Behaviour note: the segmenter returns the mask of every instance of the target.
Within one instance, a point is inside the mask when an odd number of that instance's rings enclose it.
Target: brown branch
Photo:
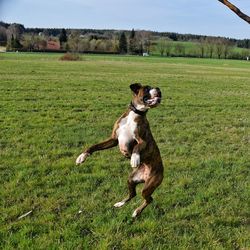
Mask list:
[[[242,19],[249,23],[250,25],[250,17],[242,12],[241,11],[241,10],[234,5],[232,4],[227,0],[217,0],[222,3],[228,7],[230,9]]]

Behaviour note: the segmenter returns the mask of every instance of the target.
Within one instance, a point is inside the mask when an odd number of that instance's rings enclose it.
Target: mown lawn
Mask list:
[[[250,62],[238,61],[198,59],[119,56],[98,56],[84,55],[80,62],[63,62],[58,60],[61,55],[53,54],[0,54],[0,223],[0,249],[250,249],[250,190],[249,185],[250,165]],[[113,205],[127,194],[126,181],[131,168],[128,161],[121,156],[117,148],[93,154],[82,166],[75,166],[75,160],[82,148],[107,138],[111,132],[113,123],[126,108],[130,101],[129,83],[138,81],[160,87],[164,98],[162,105],[156,109],[151,110],[148,115],[152,130],[161,152],[165,167],[165,177],[162,184],[153,195],[154,201],[137,220],[133,221],[131,217],[133,210],[142,202],[138,186],[138,196],[122,209],[113,209]],[[24,218],[17,219],[28,211],[33,211]]]

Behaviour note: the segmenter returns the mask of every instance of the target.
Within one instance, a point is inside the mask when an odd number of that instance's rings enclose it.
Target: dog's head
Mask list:
[[[149,86],[143,86],[139,83],[134,83],[130,85],[130,89],[132,90],[133,94],[133,103],[136,108],[137,109],[141,111],[145,111],[149,109],[149,108],[153,108],[159,105],[161,101],[161,92],[159,88],[153,88]]]

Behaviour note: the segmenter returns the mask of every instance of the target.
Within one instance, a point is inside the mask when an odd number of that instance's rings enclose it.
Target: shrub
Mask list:
[[[69,53],[67,53],[63,55],[60,59],[60,60],[67,61],[77,61],[81,60],[81,57],[77,54]]]

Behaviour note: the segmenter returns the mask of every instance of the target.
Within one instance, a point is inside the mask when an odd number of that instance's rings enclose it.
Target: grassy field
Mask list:
[[[53,54],[41,54],[1,53],[0,58],[0,131],[0,249],[206,249],[250,249],[250,190],[249,186],[250,166],[250,63],[243,61],[173,58],[165,58],[121,56],[82,56],[82,62],[63,62],[58,60],[61,55]],[[164,98],[162,105],[148,113],[151,128],[161,152],[165,168],[165,177],[162,184],[153,195],[154,201],[137,220],[133,221],[131,217],[133,211],[142,201],[140,193],[141,186],[138,187],[138,196],[122,209],[113,209],[113,205],[127,194],[126,179],[131,170],[129,161],[123,158],[117,148],[93,154],[82,166],[75,166],[75,159],[84,147],[105,139],[110,135],[113,123],[126,108],[131,98],[129,83],[137,81],[160,87]],[[24,218],[18,218],[29,211],[33,211]]]

